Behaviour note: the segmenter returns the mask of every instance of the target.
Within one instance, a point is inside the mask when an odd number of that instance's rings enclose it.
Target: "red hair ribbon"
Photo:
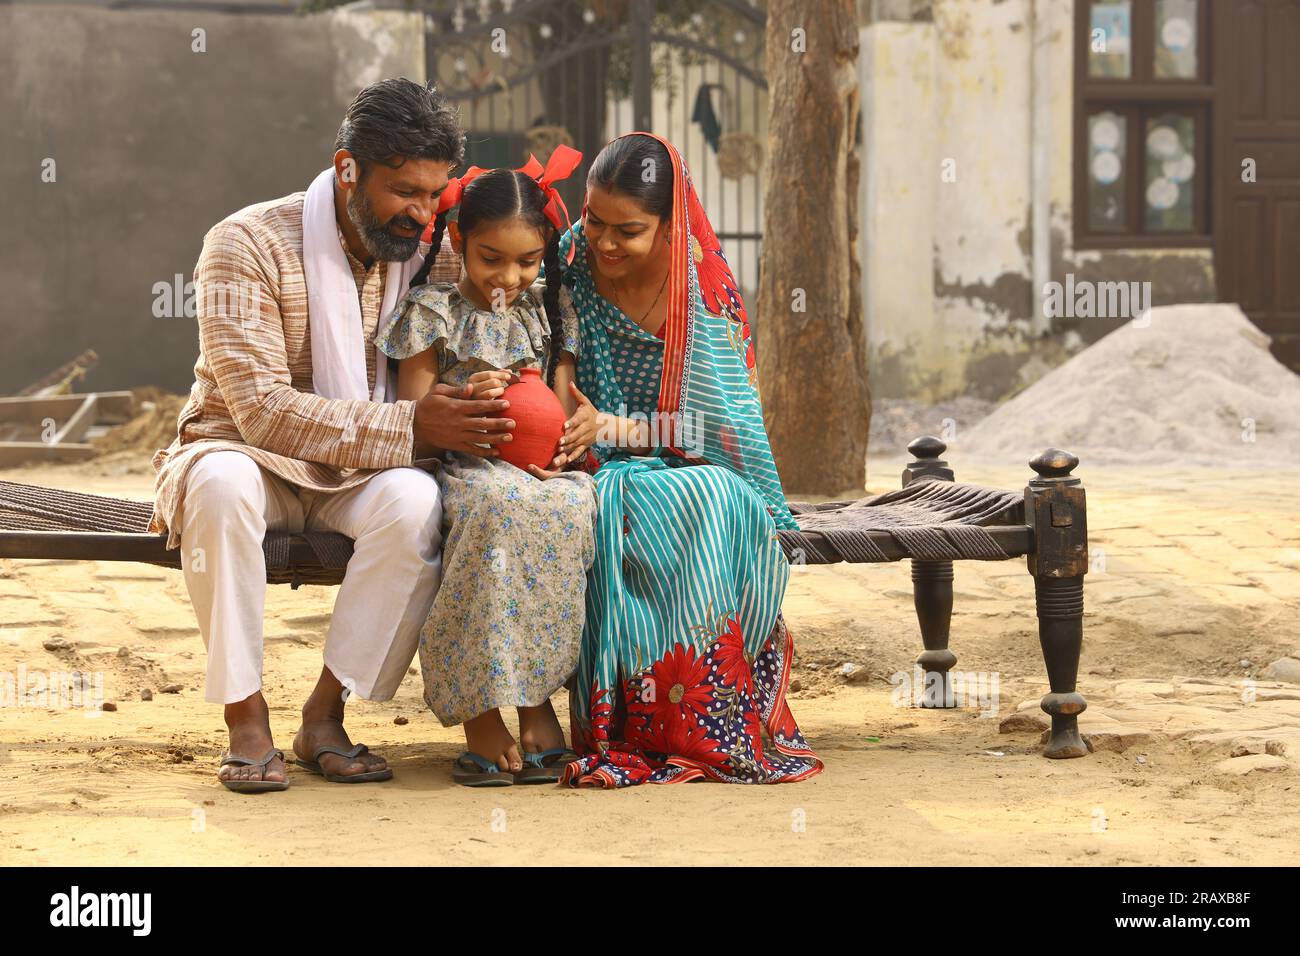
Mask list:
[[[464,189],[471,181],[489,170],[474,165],[463,176],[450,179],[440,198],[439,204],[436,210],[436,214],[442,214],[460,203]]]
[[[570,224],[567,209],[554,183],[565,179],[572,174],[581,162],[582,153],[562,143],[556,147],[543,168],[534,155],[530,154],[528,162],[519,171],[536,180],[547,200],[543,213],[562,236],[569,228]],[[570,242],[566,258],[566,264],[572,264],[576,247]]]
[[[431,243],[437,216],[446,212],[460,203],[465,186],[479,175],[490,171],[473,165],[463,176],[451,178],[440,196],[434,219],[429,221],[421,237],[421,241],[425,243]]]
[[[526,164],[516,170],[534,179],[542,190],[547,201],[543,211],[547,218],[562,235],[570,226],[566,205],[553,184],[567,178],[578,166],[582,159],[582,153],[566,145],[557,145],[544,168],[532,153]],[[444,213],[460,203],[465,187],[476,178],[489,170],[473,166],[463,176],[451,179],[441,195],[436,214]],[[425,230],[424,241],[430,241],[433,228],[432,221]],[[572,264],[575,248],[571,243],[567,255],[567,264]]]

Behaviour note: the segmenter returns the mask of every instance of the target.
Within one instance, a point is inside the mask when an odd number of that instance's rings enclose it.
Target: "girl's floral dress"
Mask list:
[[[576,668],[584,620],[586,574],[594,559],[593,529],[597,508],[592,477],[576,471],[543,481],[506,462],[447,451],[433,466],[443,497],[442,581],[420,637],[419,651],[426,701],[444,726],[460,724],[493,708],[540,705],[568,680]],[[441,383],[458,386],[479,370],[538,368],[546,375],[560,351],[579,355],[578,324],[566,291],[561,293],[562,341],[553,343],[542,301],[543,283],[538,281],[501,314],[477,308],[452,285],[425,285],[410,291],[397,312],[380,328],[375,341],[386,355],[401,359],[434,348]]]

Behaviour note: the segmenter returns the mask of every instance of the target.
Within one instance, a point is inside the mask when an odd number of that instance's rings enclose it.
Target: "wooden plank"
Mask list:
[[[0,531],[0,557],[9,558],[120,561],[164,564],[180,568],[180,549],[165,550],[166,534],[135,534],[116,532],[10,531]]]
[[[91,392],[85,398],[83,402],[55,435],[52,443],[60,445],[79,442],[84,438],[86,430],[95,422],[97,403],[97,395]]]
[[[181,569],[181,548],[166,550],[167,534],[109,532],[0,530],[0,559],[84,560],[147,563]],[[336,575],[341,580],[345,568],[324,569],[310,544],[301,535],[289,534],[288,567],[301,569],[305,575]],[[284,573],[281,569],[270,569],[277,575]]]
[[[0,422],[22,423],[39,425],[45,418],[53,418],[56,422],[68,419],[83,403],[87,396],[85,393],[43,397],[11,396],[0,397]],[[95,392],[97,399],[97,417],[94,423],[119,424],[130,420],[135,414],[134,396],[130,391]]]
[[[93,349],[87,349],[15,394],[22,396],[57,395],[72,392],[74,384],[82,380],[87,373],[98,365],[99,357]]]
[[[0,443],[0,467],[9,467],[35,461],[60,462],[72,462],[85,460],[93,457],[99,452],[95,445],[76,443],[56,444],[45,442],[7,441]]]

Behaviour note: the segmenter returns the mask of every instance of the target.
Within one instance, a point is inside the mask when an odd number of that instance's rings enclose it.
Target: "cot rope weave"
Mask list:
[[[1005,560],[1011,557],[982,525],[1018,523],[1023,500],[1019,493],[969,484],[922,478],[902,489],[855,501],[836,501],[813,505],[795,502],[789,505],[801,530],[780,530],[776,534],[792,563],[881,562],[892,560],[871,537],[885,533],[903,549],[905,557],[929,561],[969,559],[982,560]]]
[[[797,563],[876,563],[894,560],[876,543],[884,532],[911,558],[928,561],[969,559],[1004,560],[1011,557],[982,526],[1019,523],[1023,496],[1016,492],[923,478],[899,490],[864,499],[811,504],[791,501],[790,508],[801,528],[776,532],[787,557]],[[0,531],[77,531],[145,535],[152,511],[152,504],[0,480]],[[297,533],[268,531],[262,543],[269,580],[328,584],[340,582],[353,551],[353,541],[340,533],[311,531]],[[305,541],[314,560],[293,557],[294,539]]]
[[[346,568],[353,553],[353,541],[339,532],[304,531],[299,535],[306,540],[320,565],[327,568]]]
[[[266,569],[282,569],[288,567],[290,554],[289,541],[287,535],[267,533],[264,537],[262,544]]]
[[[0,480],[0,530],[116,533],[148,536],[147,528],[152,514],[153,504]],[[352,540],[336,532],[307,531],[301,532],[270,531],[264,536],[263,549],[268,579],[274,582],[289,581],[296,570],[302,583],[339,583],[353,552]],[[294,563],[291,547],[295,538],[305,540],[315,558],[312,564]]]
[[[5,481],[0,481],[0,529],[17,531],[42,530],[142,533],[146,531],[152,512],[152,504]]]

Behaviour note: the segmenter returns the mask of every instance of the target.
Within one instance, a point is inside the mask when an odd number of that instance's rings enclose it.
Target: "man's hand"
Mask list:
[[[500,455],[497,445],[513,440],[509,432],[516,426],[512,419],[489,417],[508,410],[510,403],[502,399],[471,399],[475,386],[468,384],[459,388],[436,383],[416,404],[413,430],[416,442],[424,442],[438,449],[462,452],[480,457],[495,458]]]

